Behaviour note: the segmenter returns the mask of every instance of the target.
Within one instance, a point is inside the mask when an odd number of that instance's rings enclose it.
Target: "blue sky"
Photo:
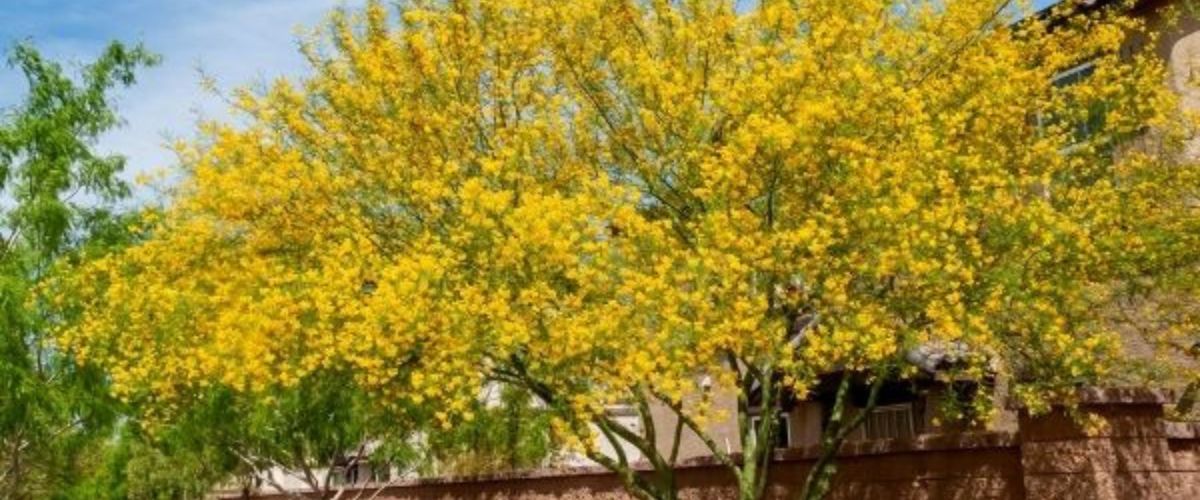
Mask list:
[[[170,165],[174,156],[161,147],[168,137],[190,137],[197,116],[223,117],[224,104],[199,88],[199,67],[214,78],[223,89],[284,75],[303,74],[305,64],[296,51],[296,27],[319,25],[328,11],[344,3],[337,0],[0,0],[0,45],[6,48],[15,41],[29,39],[56,61],[91,61],[110,39],[142,43],[163,57],[162,65],[144,71],[137,86],[120,93],[118,104],[126,125],[102,138],[100,149],[125,154],[129,160],[127,175],[130,179],[138,172]],[[24,84],[15,70],[0,68],[0,106],[13,104],[24,91]]]
[[[223,89],[284,75],[303,75],[305,65],[296,50],[296,27],[318,25],[329,10],[340,5],[360,6],[363,0],[0,0],[0,46],[6,47],[16,40],[30,39],[49,56],[61,61],[86,61],[94,58],[110,39],[142,43],[163,56],[163,64],[144,72],[139,85],[120,94],[119,107],[127,125],[103,138],[99,148],[129,156],[128,178],[139,172],[169,166],[174,158],[162,146],[168,138],[189,137],[197,116],[223,117],[223,104],[200,89],[198,67],[215,78]],[[25,89],[16,72],[0,69],[0,106],[13,104]],[[1058,0],[1034,0],[1039,7]]]

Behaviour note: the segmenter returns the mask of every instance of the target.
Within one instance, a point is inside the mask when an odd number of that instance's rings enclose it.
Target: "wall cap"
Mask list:
[[[1164,388],[1153,388],[1133,386],[1087,386],[1077,388],[1073,397],[1059,399],[1054,405],[1059,406],[1067,404],[1075,404],[1088,406],[1109,405],[1164,405],[1176,403],[1178,396],[1177,391]],[[1009,398],[1005,405],[1008,409],[1019,410],[1027,409],[1027,405]]]
[[[1195,440],[1200,439],[1200,422],[1169,421],[1165,423],[1165,433],[1168,439],[1175,440]]]
[[[1140,387],[1084,387],[1077,390],[1078,402],[1086,405],[1109,404],[1131,404],[1135,405],[1148,404],[1170,404],[1175,402],[1177,398],[1175,391],[1169,389]]]

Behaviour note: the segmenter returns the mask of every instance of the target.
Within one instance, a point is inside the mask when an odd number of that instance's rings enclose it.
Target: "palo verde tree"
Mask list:
[[[734,475],[739,498],[760,498],[766,489],[776,420],[749,418],[754,406],[768,409],[788,395],[808,395],[823,374],[843,373],[822,441],[824,451],[801,494],[816,499],[829,489],[833,455],[875,402],[852,414],[845,394],[857,379],[877,394],[884,381],[917,376],[906,355],[918,347],[953,353],[952,379],[1006,380],[1011,396],[1035,409],[1106,372],[1118,352],[1115,335],[1097,315],[1138,262],[1185,255],[1197,236],[1189,209],[1197,173],[1177,155],[1186,131],[1156,58],[1123,50],[1139,23],[1104,10],[1015,21],[1021,6],[998,0],[688,1],[578,0],[404,1],[395,17],[376,1],[361,13],[335,12],[326,35],[314,34],[304,45],[315,74],[236,96],[245,126],[207,124],[201,141],[180,146],[185,177],[165,211],[145,221],[150,235],[140,244],[64,272],[48,295],[67,317],[57,338],[70,352],[111,372],[118,395],[150,401],[169,412],[175,402],[213,385],[263,397],[334,369],[345,369],[384,411],[424,408],[443,425],[472,419],[481,388],[497,381],[538,397],[558,438],[615,472],[638,498],[675,498],[679,440],[695,435]],[[715,442],[708,423],[735,419],[737,454]],[[1053,76],[1090,60],[1090,77],[1059,86]],[[639,427],[622,425],[607,409],[625,404],[642,418]],[[640,475],[626,449],[634,449],[651,471]],[[978,419],[988,416],[986,391],[978,391]],[[737,409],[716,406],[720,394],[731,394]],[[599,452],[601,439],[614,444],[612,456]]]

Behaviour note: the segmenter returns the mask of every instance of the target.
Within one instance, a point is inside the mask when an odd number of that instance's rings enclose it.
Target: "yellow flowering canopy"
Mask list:
[[[1194,169],[1177,160],[1184,131],[1161,64],[1152,54],[1123,52],[1139,23],[1103,12],[1014,22],[1019,8],[994,0],[805,0],[745,2],[710,0],[451,0],[405,2],[395,14],[376,1],[359,13],[339,12],[304,44],[313,75],[235,95],[240,125],[209,124],[180,154],[186,175],[163,210],[148,212],[141,242],[63,273],[50,292],[65,316],[58,340],[81,359],[108,368],[120,395],[168,404],[213,383],[255,393],[293,385],[322,370],[345,370],[384,406],[435,403],[446,420],[462,415],[486,378],[514,376],[583,416],[648,391],[674,402],[697,390],[698,374],[735,388],[738,368],[770,369],[802,393],[824,372],[890,364],[921,345],[956,346],[961,377],[1010,376],[1017,396],[1030,400],[1103,374],[1118,345],[1096,312],[1112,299],[1113,283],[1197,242],[1187,202],[1198,185]],[[1066,84],[1055,76],[1086,62],[1086,75]]]

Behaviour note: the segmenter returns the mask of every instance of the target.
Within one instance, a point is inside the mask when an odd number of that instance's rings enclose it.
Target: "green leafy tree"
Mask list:
[[[46,341],[44,307],[29,297],[54,260],[86,244],[111,244],[121,240],[123,221],[113,213],[113,205],[130,191],[118,175],[124,166],[124,157],[99,153],[94,148],[98,138],[121,123],[113,107],[112,90],[134,84],[136,69],[155,64],[158,58],[142,47],[113,42],[93,63],[83,66],[77,78],[66,74],[61,65],[43,57],[31,44],[17,44],[9,53],[8,64],[24,75],[28,91],[21,102],[0,114],[0,253],[0,498],[41,498],[65,489],[91,465],[96,442],[107,438],[117,413],[105,390],[106,377],[96,370],[84,368],[58,353]]]
[[[550,434],[550,413],[534,403],[532,396],[527,392],[507,385],[489,387],[489,397],[473,404],[471,420],[429,435],[422,450],[426,457],[424,464],[430,473],[447,474],[466,474],[525,469],[539,466],[553,458],[553,452],[557,447]]]
[[[164,499],[201,498],[212,491],[213,485],[225,476],[222,467],[226,464],[207,453],[175,446],[165,446],[149,439],[132,424],[121,424],[117,435],[113,440],[105,441],[96,451],[97,463],[90,471],[68,490],[60,494],[67,499],[77,500]]]
[[[285,487],[283,474],[291,475],[305,484],[302,489],[328,499],[345,486],[345,465],[390,459],[395,446],[387,447],[386,452],[374,453],[385,432],[370,432],[356,394],[339,389],[343,385],[332,377],[278,393],[269,400],[248,398],[219,387],[197,395],[189,405],[169,419],[131,417],[122,422],[119,436],[105,445],[102,464],[66,496],[81,499],[160,499],[203,498],[215,490],[300,494],[299,489]],[[128,411],[135,416],[140,405],[134,404]]]

